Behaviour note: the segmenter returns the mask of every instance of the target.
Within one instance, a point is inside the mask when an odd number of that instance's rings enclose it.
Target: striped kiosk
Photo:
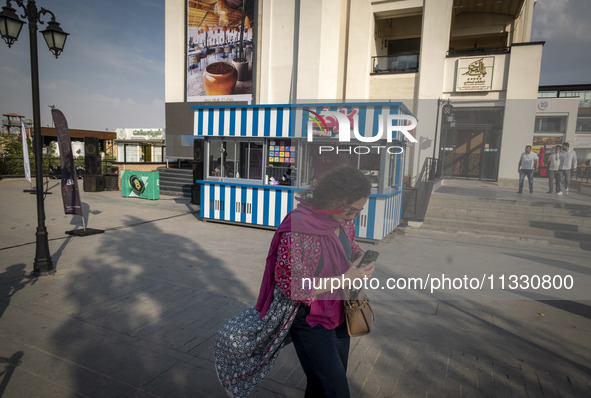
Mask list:
[[[203,177],[194,181],[201,186],[201,217],[205,219],[273,228],[279,226],[282,220],[297,204],[295,197],[304,195],[311,182],[330,169],[340,165],[356,166],[372,179],[372,193],[366,206],[355,220],[358,239],[380,240],[394,230],[400,223],[401,215],[406,145],[416,121],[404,104],[391,102],[379,103],[339,103],[323,104],[194,106],[194,137],[203,140],[204,152]]]

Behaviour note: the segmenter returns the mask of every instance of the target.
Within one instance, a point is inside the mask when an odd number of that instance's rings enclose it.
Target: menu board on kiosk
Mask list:
[[[296,146],[292,146],[290,141],[285,141],[270,141],[268,148],[268,163],[279,163],[278,167],[279,166],[286,166],[296,163]]]

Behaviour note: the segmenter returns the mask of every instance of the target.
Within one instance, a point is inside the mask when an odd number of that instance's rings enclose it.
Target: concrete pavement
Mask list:
[[[64,215],[58,181],[49,180],[45,204],[51,252],[57,272],[49,277],[27,278],[33,267],[36,215],[35,196],[22,192],[30,186],[23,180],[1,180],[0,191],[0,397],[224,397],[213,367],[212,342],[221,323],[235,313],[255,303],[272,231],[199,221],[196,207],[184,199],[164,196],[155,201],[120,197],[120,192],[82,193],[90,228],[105,229],[105,234],[74,238],[63,232],[82,226],[80,217]],[[353,397],[506,397],[589,396],[591,392],[591,295],[588,288],[591,276],[589,253],[578,249],[566,250],[440,234],[407,236],[395,232],[377,245],[363,244],[381,252],[375,277],[380,281],[445,274],[450,277],[493,278],[515,274],[572,276],[575,286],[569,291],[485,290],[448,290],[432,294],[424,290],[377,290],[369,292],[376,314],[375,330],[368,336],[353,339],[348,373]],[[302,397],[305,380],[291,345],[284,349],[270,374],[252,395],[256,397]],[[458,187],[470,191],[471,185]]]

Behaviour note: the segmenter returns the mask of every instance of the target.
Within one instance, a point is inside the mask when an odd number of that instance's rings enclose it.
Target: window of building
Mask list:
[[[420,38],[410,38],[412,39],[390,40],[388,42],[388,55],[391,56],[416,55],[420,52]]]
[[[135,144],[119,144],[118,153],[118,162],[140,162],[140,150],[139,145]]]
[[[536,118],[534,132],[537,133],[549,133],[564,134],[566,131],[567,116],[537,116]]]
[[[414,73],[418,72],[419,66],[420,42],[422,20],[421,9],[405,11],[416,14],[395,17],[393,18],[389,15],[375,15],[375,40],[376,56],[372,57],[373,65],[372,73]]]
[[[392,40],[388,41],[388,56],[389,68],[395,72],[418,72],[419,57],[420,51],[420,38],[413,38],[411,39]]]
[[[150,143],[131,143],[119,142],[117,145],[117,162],[132,163],[162,163],[164,158],[164,146],[160,144]]]
[[[576,129],[576,133],[582,133],[591,134],[591,117],[579,117],[578,119],[577,117]]]
[[[373,57],[373,73],[413,73],[418,72],[419,66],[420,39],[414,39],[392,40],[388,41],[388,55]]]
[[[586,171],[591,170],[591,149],[580,149],[574,148],[574,150],[577,156],[577,160],[579,169],[580,170]]]

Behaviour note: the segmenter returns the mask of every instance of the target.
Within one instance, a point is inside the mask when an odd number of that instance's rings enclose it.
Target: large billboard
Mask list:
[[[254,0],[187,0],[187,41],[186,45],[187,73],[187,102],[211,101],[246,101],[250,103],[252,99],[252,68],[254,56]]]

